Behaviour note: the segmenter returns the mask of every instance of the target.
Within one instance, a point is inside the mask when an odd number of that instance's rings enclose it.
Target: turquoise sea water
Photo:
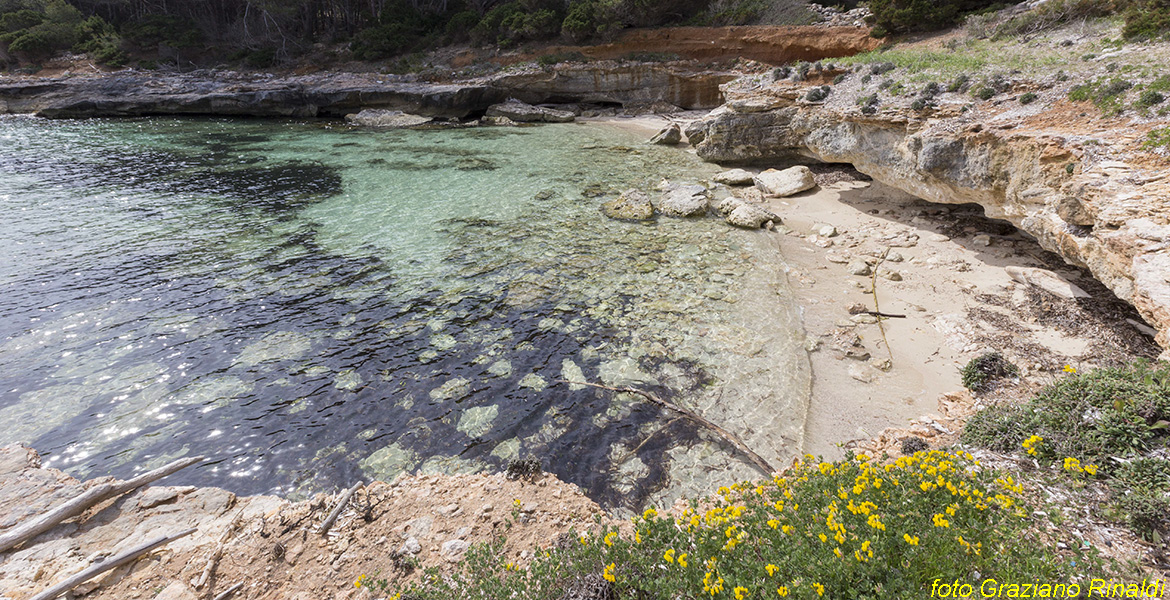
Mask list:
[[[465,472],[500,469],[514,458],[540,457],[545,467],[605,504],[635,506],[751,476],[754,472],[732,447],[694,425],[635,397],[557,382],[567,380],[643,388],[694,409],[744,438],[758,453],[778,462],[800,451],[809,374],[773,234],[736,230],[715,218],[629,223],[608,220],[597,210],[605,198],[630,187],[653,188],[660,180],[701,181],[716,171],[682,150],[646,145],[638,134],[595,124],[423,131],[371,131],[320,122],[190,119],[53,121],[3,116],[0,129],[0,443],[26,442],[43,453],[47,463],[79,476],[126,475],[186,455],[205,454],[209,461],[174,477],[177,482],[297,496],[367,478],[389,479],[404,471]]]

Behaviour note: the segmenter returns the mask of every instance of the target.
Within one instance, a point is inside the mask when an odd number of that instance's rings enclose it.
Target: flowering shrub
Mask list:
[[[403,595],[421,598],[450,598],[455,591],[467,598],[556,598],[581,575],[601,573],[619,597],[680,598],[793,598],[924,597],[935,579],[976,583],[983,578],[1058,576],[1065,566],[1047,551],[1047,544],[1027,542],[1027,515],[1019,504],[1022,487],[1010,477],[987,472],[966,452],[925,451],[884,465],[860,456],[837,462],[819,462],[810,455],[770,481],[721,488],[716,496],[672,517],[650,509],[633,519],[634,532],[622,536],[612,527],[594,536],[582,536],[568,548],[547,551],[526,568],[514,572],[484,564],[469,564],[462,572],[446,578],[433,574]]]

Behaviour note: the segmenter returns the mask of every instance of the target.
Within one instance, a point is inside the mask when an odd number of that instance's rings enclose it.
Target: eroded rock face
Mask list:
[[[956,109],[933,114],[930,122],[909,111],[886,111],[879,115],[863,115],[857,106],[816,106],[798,103],[802,88],[778,86],[756,89],[723,86],[728,102],[686,129],[701,158],[720,163],[777,162],[799,158],[850,164],[879,182],[929,201],[941,203],[979,203],[990,217],[1006,220],[1035,237],[1045,249],[1058,253],[1069,263],[1085,268],[1123,300],[1131,302],[1158,331],[1157,340],[1165,349],[1170,344],[1170,224],[1170,181],[1160,174],[1117,160],[1093,160],[1070,137],[1045,129],[1037,131],[1010,125],[993,129]]]
[[[530,105],[513,99],[505,103],[496,104],[488,108],[485,116],[498,118],[503,117],[515,122],[550,122],[554,123],[571,122],[575,120],[575,116],[572,112]]]

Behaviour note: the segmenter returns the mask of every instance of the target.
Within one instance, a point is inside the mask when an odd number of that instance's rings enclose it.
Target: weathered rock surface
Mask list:
[[[757,174],[753,179],[756,187],[766,194],[779,197],[786,197],[812,188],[816,186],[811,170],[807,166],[800,165],[781,170],[769,169]]]
[[[754,174],[746,170],[737,168],[729,170],[716,174],[713,178],[714,182],[732,186],[749,185],[754,183]]]
[[[804,89],[784,83],[760,89],[756,81],[724,85],[727,103],[686,129],[701,158],[720,163],[761,163],[800,159],[849,164],[879,182],[935,203],[980,203],[990,218],[1004,219],[1036,238],[1044,248],[1057,253],[1073,265],[1085,268],[1123,300],[1130,302],[1158,331],[1157,341],[1165,348],[1170,347],[1170,229],[1170,181],[1163,172],[1123,161],[1103,159],[1081,148],[1075,132],[1065,134],[1050,122],[1034,129],[1015,121],[996,128],[984,125],[993,116],[956,108],[931,114],[929,121],[907,110],[865,116],[852,102],[814,106],[797,103]]]
[[[682,140],[682,134],[680,126],[676,123],[672,123],[661,130],[651,138],[650,142],[655,144],[666,145],[674,145],[679,144]]]
[[[380,109],[367,109],[355,114],[346,115],[345,120],[351,124],[370,127],[391,128],[408,128],[431,122],[433,118],[405,113],[401,111]]]
[[[708,204],[708,194],[706,188],[700,185],[678,185],[670,188],[660,196],[655,207],[661,214],[671,217],[690,217],[703,215],[707,212]]]
[[[390,483],[372,482],[363,487],[326,537],[315,531],[338,498],[324,494],[296,503],[270,496],[239,497],[219,488],[152,486],[108,502],[0,556],[0,597],[23,600],[52,586],[96,560],[161,535],[196,527],[197,532],[157,549],[148,556],[83,585],[86,599],[111,600],[152,597],[182,600],[213,597],[239,581],[246,585],[236,596],[262,600],[356,598],[362,593],[352,584],[361,574],[371,576],[397,548],[418,560],[423,567],[446,567],[463,556],[470,545],[493,539],[509,517],[507,510],[482,510],[486,505],[510,506],[519,501],[526,518],[510,525],[505,551],[510,557],[533,549],[573,526],[579,531],[596,530],[593,517],[601,510],[575,487],[546,474],[531,483],[509,480],[503,474],[402,476]],[[42,468],[37,453],[21,446],[0,447],[0,533],[28,517],[38,515],[104,480],[81,482],[56,469]],[[208,585],[194,589],[221,539],[223,554]],[[363,515],[362,506],[378,507]]]
[[[620,220],[646,220],[652,218],[654,209],[650,197],[640,190],[632,189],[624,192],[617,198],[603,204],[602,211],[608,217]]]
[[[1078,298],[1087,298],[1091,296],[1076,285],[1069,282],[1052,271],[1042,269],[1013,266],[1006,266],[1005,271],[1015,281],[1039,287],[1054,295],[1067,299],[1074,300]]]
[[[368,109],[392,110],[428,117],[466,118],[512,98],[529,104],[608,103],[630,106],[669,106],[690,109],[711,108],[722,102],[719,85],[735,78],[731,73],[657,64],[623,64],[606,61],[596,63],[559,65],[554,68],[513,72],[457,83],[425,83],[403,76],[347,73],[330,73],[281,77],[210,70],[168,74],[122,71],[101,75],[52,78],[0,77],[0,112],[33,113],[52,118],[113,117],[171,114],[276,117],[342,117]]]
[[[751,203],[743,203],[726,216],[726,221],[730,224],[739,227],[753,229],[757,229],[761,227],[769,221],[778,222],[779,218],[762,207]]]
[[[487,109],[486,117],[503,117],[515,122],[545,122],[556,123],[571,122],[575,120],[573,112],[535,106],[512,99],[507,102],[493,105]]]

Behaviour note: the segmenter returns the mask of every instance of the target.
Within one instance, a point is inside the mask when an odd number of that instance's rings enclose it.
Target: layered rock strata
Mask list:
[[[923,199],[940,203],[978,203],[989,217],[1007,220],[1074,265],[1085,268],[1120,298],[1134,305],[1145,319],[1157,329],[1157,341],[1165,348],[1170,347],[1170,190],[1168,173],[1132,162],[1105,159],[1082,144],[1088,137],[1076,132],[995,113],[994,107],[964,111],[957,102],[927,113],[893,109],[866,116],[855,103],[812,104],[802,100],[805,88],[786,82],[764,86],[743,80],[723,87],[728,102],[686,129],[690,141],[704,159],[721,163],[777,163],[812,160],[833,163],[849,163],[866,175]],[[1097,143],[1107,146],[1110,140],[1097,138]]]
[[[408,81],[400,77],[339,73],[281,77],[212,71],[165,75],[127,71],[92,77],[67,77],[52,79],[0,79],[0,108],[4,112],[36,114],[53,118],[160,115],[216,115],[270,117],[340,117],[367,109],[393,110],[428,117],[464,118],[484,113],[489,107],[513,98],[531,104],[553,103],[666,104],[687,109],[713,108],[722,102],[719,85],[733,79],[733,75],[661,64],[621,64],[604,63],[568,64],[449,84]]]

